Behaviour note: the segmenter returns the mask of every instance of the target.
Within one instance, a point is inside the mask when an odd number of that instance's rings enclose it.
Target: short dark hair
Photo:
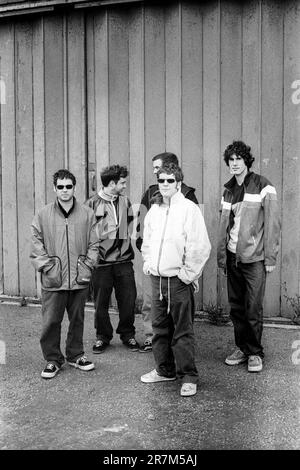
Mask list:
[[[103,186],[106,187],[109,185],[110,181],[114,181],[116,184],[120,179],[121,178],[126,178],[128,174],[128,171],[126,166],[115,165],[111,165],[102,169],[100,175]]]
[[[229,161],[230,157],[234,154],[238,156],[242,157],[248,169],[250,169],[255,159],[252,155],[251,151],[251,147],[247,145],[242,141],[233,141],[233,143],[229,145],[228,145],[223,154],[224,160],[227,166],[229,166]]]
[[[176,182],[183,181],[183,177],[184,177],[183,173],[180,167],[177,165],[173,163],[169,163],[167,164],[163,164],[161,168],[159,169],[157,173],[157,177],[159,177],[159,175],[163,173],[170,174],[174,174],[174,175]]]
[[[70,179],[75,187],[76,183],[76,179],[75,177],[69,170],[65,169],[61,169],[54,173],[53,178],[53,183],[56,188],[58,178],[59,179]]]
[[[167,164],[172,163],[176,165],[179,165],[178,158],[174,153],[166,152],[165,152],[156,155],[152,158],[152,162],[153,161],[160,159],[162,160],[162,164]]]

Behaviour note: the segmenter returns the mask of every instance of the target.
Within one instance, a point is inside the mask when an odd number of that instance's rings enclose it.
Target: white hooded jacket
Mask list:
[[[144,227],[143,242],[141,250],[144,262],[143,270],[145,274],[166,277],[178,276],[178,278],[186,284],[195,283],[202,273],[205,264],[209,258],[211,247],[204,220],[200,208],[193,202],[185,198],[181,192],[178,192],[170,199],[170,206],[153,204],[145,218]]]

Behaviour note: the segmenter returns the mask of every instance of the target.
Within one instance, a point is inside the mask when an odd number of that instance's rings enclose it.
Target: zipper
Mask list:
[[[68,220],[69,219],[65,218],[66,229],[66,233],[67,249],[68,267],[68,283],[69,289],[71,289],[70,280],[70,264],[69,247],[69,242],[68,225]]]
[[[163,243],[166,230],[167,223],[169,212],[170,206],[167,208],[165,221],[163,230],[160,245],[158,258],[157,267],[157,271],[160,276],[159,267],[161,256]]]

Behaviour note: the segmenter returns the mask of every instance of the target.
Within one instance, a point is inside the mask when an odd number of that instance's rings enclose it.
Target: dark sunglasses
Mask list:
[[[66,185],[58,185],[55,187],[59,190],[63,190],[65,188],[69,190],[73,188],[73,184],[68,184]]]
[[[174,183],[175,181],[175,179],[173,178],[168,178],[162,179],[164,178],[159,178],[157,179],[158,183],[164,183],[165,181],[170,184]]]

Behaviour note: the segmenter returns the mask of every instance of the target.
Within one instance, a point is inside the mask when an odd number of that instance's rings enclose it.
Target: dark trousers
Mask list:
[[[151,312],[152,316],[153,336],[152,343],[157,372],[161,375],[171,377],[177,376],[182,382],[197,383],[198,379],[198,374],[195,362],[195,343],[193,327],[194,311],[194,301],[193,286],[184,284],[177,276],[170,278],[151,276],[152,286],[152,308]],[[160,300],[160,292],[161,292],[164,299]],[[170,306],[170,310],[168,314],[168,302]],[[160,286],[160,278],[161,280],[161,289]]]
[[[263,349],[261,342],[263,327],[263,303],[265,288],[266,273],[263,260],[251,263],[236,263],[236,255],[228,251],[227,254],[227,276],[228,298],[231,309],[230,314],[234,327],[235,343],[247,356],[254,355],[264,356]]]
[[[71,362],[75,361],[84,354],[83,345],[84,317],[84,312],[85,304],[88,292],[88,288],[75,290],[50,291],[42,290],[42,332],[40,340],[43,355],[46,361],[54,363],[59,367],[63,364],[65,360],[60,348],[61,336],[61,325],[64,315],[66,309],[69,320],[69,324],[66,342],[66,349],[65,349],[67,361]]]
[[[113,336],[113,328],[111,324],[109,313],[109,301],[114,287],[119,313],[119,323],[116,331],[120,336],[120,338],[123,342],[135,336],[134,317],[134,311],[137,292],[136,287],[132,262],[126,263],[118,263],[107,266],[102,266],[94,270],[92,278],[95,307],[95,326],[97,339],[101,339],[104,343],[109,343]]]

